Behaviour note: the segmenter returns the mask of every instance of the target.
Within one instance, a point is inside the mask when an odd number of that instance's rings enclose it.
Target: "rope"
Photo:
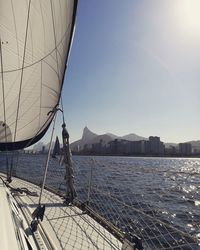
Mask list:
[[[148,166],[146,168],[138,165],[137,161],[132,163],[131,161],[127,164],[108,157],[102,158],[95,158],[78,156],[73,159],[74,174],[76,178],[76,192],[81,203],[85,203],[88,198],[88,188],[90,193],[89,203],[87,207],[97,213],[107,221],[117,227],[124,237],[129,232],[138,236],[142,239],[142,243],[144,243],[144,249],[157,249],[161,250],[174,249],[198,249],[199,240],[198,233],[199,223],[198,206],[181,198],[184,194],[187,199],[199,201],[199,197],[198,188],[199,184],[198,175],[191,175],[191,179],[186,179],[184,174],[190,174],[183,171],[184,165],[180,164],[180,171],[174,169],[173,173],[177,175],[177,179],[172,182],[169,175],[165,175],[167,171],[159,169],[154,169]],[[48,176],[48,182],[44,185],[47,189],[55,192],[63,197],[66,195],[66,180],[63,178],[65,174],[65,168],[60,168],[56,159],[52,159],[49,167]],[[34,171],[27,171],[23,177],[30,181],[35,182],[40,185],[40,174],[42,170],[36,165]],[[196,185],[197,190],[187,194],[178,190],[172,193],[171,188],[176,184],[187,186]],[[157,177],[161,186],[152,185]],[[194,170],[198,171],[199,161],[194,166]],[[35,162],[36,157],[31,155],[27,158],[32,157]],[[190,229],[187,225],[191,225],[194,229]],[[44,190],[42,197],[46,198]],[[170,195],[176,195],[176,200]],[[174,207],[177,199],[177,208]],[[62,222],[67,221],[64,217]],[[91,177],[91,166],[93,172]],[[19,168],[19,175],[22,174]],[[92,178],[92,185],[89,184]],[[38,156],[40,162],[42,158]],[[173,213],[177,213],[174,218]],[[22,167],[25,163],[21,162]],[[169,169],[168,174],[171,174]],[[64,215],[60,214],[61,218]]]
[[[61,108],[63,112],[62,111],[62,115],[63,125],[65,123],[64,110],[63,102],[62,95],[61,93],[60,104],[61,102]]]
[[[5,94],[4,83],[3,68],[3,62],[2,47],[2,41],[0,37],[0,53],[1,65],[2,71],[1,75],[2,81],[2,87],[3,103],[3,110],[4,120],[4,124],[1,125],[4,126],[5,130],[5,142],[7,142],[7,134],[6,130],[7,126],[6,119],[6,115],[5,100]]]
[[[49,162],[51,151],[53,136],[55,128],[55,124],[57,115],[57,113],[55,113],[55,117],[54,118],[52,131],[51,136],[49,147],[49,148],[46,160],[44,173],[43,178],[43,180],[40,194],[38,203],[40,206],[42,195],[44,188],[46,180],[47,173]]]
[[[63,158],[64,156],[63,162],[65,163],[66,177],[65,175],[67,189],[66,196],[66,202],[69,203],[73,202],[73,201],[76,196],[76,192],[74,186],[74,176],[72,163],[71,156],[70,148],[69,143],[69,136],[68,132],[66,128],[66,124],[64,123],[63,122],[62,128],[63,128],[62,132],[63,146]]]
[[[29,18],[30,14],[31,0],[29,0],[28,11],[27,18],[25,38],[24,48],[23,57],[22,65],[21,76],[20,83],[19,94],[17,108],[16,120],[14,136],[14,143],[16,139],[17,127],[19,112],[19,108],[21,96],[22,87],[23,77],[24,69],[25,59],[26,47],[28,34]]]
[[[15,124],[14,137],[13,141],[15,142],[16,140],[17,128],[18,122],[19,110],[21,95],[22,87],[23,77],[25,61],[25,57],[27,41],[28,34],[29,18],[30,14],[31,0],[29,0],[28,9],[27,19],[25,35],[24,48],[22,64],[21,74],[20,83],[18,98],[17,106],[17,110]],[[10,172],[8,178],[9,181],[11,181],[12,174],[13,168],[14,152],[13,150],[11,161]]]
[[[162,224],[172,229],[181,235],[185,237],[189,237],[194,241],[197,243],[198,243],[197,239],[195,237],[189,236],[188,235],[188,234],[176,228],[171,225],[164,222],[154,217],[151,217],[153,216],[147,214],[140,209],[134,208],[134,207],[127,204],[121,201],[115,197],[106,192],[103,192],[97,188],[95,188],[96,190],[106,196],[110,199],[110,198],[120,204],[127,208],[131,208],[130,209],[135,211],[143,215],[143,216],[155,221],[159,224]]]
[[[41,131],[43,131],[43,130],[47,125],[52,118],[52,117],[58,109],[57,108],[57,104],[56,107],[53,108],[52,111],[51,111],[46,115],[50,116],[48,118],[43,125],[36,133],[32,139],[25,145],[25,148],[31,145],[32,142]],[[9,178],[11,180],[13,168],[14,152],[13,150],[11,161],[11,164]]]
[[[5,130],[5,143],[7,143],[7,125],[6,118],[5,97],[4,80],[3,72],[4,74],[3,66],[3,62],[2,45],[2,41],[0,36],[0,55],[1,67],[2,73],[1,71],[2,83],[2,87],[3,103],[3,110],[4,120],[4,124],[1,125],[4,126]],[[9,178],[9,165],[8,158],[8,154],[6,151],[6,159],[7,179]]]

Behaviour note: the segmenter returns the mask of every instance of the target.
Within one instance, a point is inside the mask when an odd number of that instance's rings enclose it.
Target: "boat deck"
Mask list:
[[[63,204],[63,199],[57,195],[52,193],[47,190],[44,190],[41,203],[45,204],[46,208],[44,218],[42,222],[39,226],[39,230],[35,233],[35,238],[40,237],[36,234],[40,233],[44,238],[42,246],[46,238],[49,245],[47,249],[89,249],[122,249],[122,243],[117,239],[102,226],[89,216],[85,214],[78,208],[74,206],[67,206]],[[15,194],[15,198],[17,201],[23,212],[29,220],[28,223],[32,221],[31,215],[37,206],[39,197],[38,196],[34,196],[22,194]],[[40,188],[33,184],[17,178],[13,178],[11,185],[14,188],[26,188],[32,192],[36,192],[39,196]]]

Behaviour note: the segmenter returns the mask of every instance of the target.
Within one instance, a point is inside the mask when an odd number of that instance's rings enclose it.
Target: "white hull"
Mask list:
[[[78,208],[74,206],[67,206],[63,204],[63,199],[60,197],[44,189],[44,193],[42,199],[42,204],[46,205],[45,215],[43,221],[38,225],[38,229],[34,234],[34,238],[38,245],[36,249],[78,249],[122,249],[122,243],[102,226],[89,216],[85,214]],[[1,217],[0,230],[5,233],[0,235],[0,249],[20,249],[17,241],[10,210],[6,195],[5,187],[1,184],[1,205],[0,212]],[[25,222],[26,226],[30,225],[32,219],[31,215],[37,206],[38,204],[38,197],[28,195],[15,193],[15,199],[20,207],[23,214],[26,218]],[[26,188],[33,192],[37,192],[39,195],[40,187],[17,178],[13,178],[11,185],[14,188]],[[6,220],[2,220],[2,218],[6,218]]]

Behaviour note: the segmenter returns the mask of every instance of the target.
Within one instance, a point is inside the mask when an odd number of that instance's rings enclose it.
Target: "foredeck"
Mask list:
[[[41,232],[42,229],[42,234],[47,238],[49,242],[49,246],[53,249],[122,249],[122,243],[117,239],[109,232],[102,226],[89,216],[85,213],[75,206],[68,206],[64,205],[62,198],[46,190],[44,190],[41,203],[46,205],[45,215],[43,220],[39,227]],[[17,200],[19,205],[24,213],[28,219],[30,224],[31,220],[31,213],[34,211],[38,204],[38,197],[29,195],[18,195],[18,194],[14,196]],[[13,178],[12,184],[11,186],[15,188],[26,188],[33,192],[37,192],[39,195],[40,189],[38,186],[17,178]],[[35,236],[37,237],[37,231]]]

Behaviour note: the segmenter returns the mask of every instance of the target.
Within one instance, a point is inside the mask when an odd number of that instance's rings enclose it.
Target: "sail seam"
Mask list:
[[[71,48],[71,45],[73,38],[75,23],[77,7],[78,0],[74,0],[73,7],[71,6],[73,10],[72,17],[71,15],[72,20],[70,24],[67,28],[66,31],[57,45],[53,50],[53,51],[36,62],[30,65],[25,66],[25,58],[23,58],[23,65],[22,69],[10,70],[4,71],[3,73],[15,72],[20,70],[24,71],[25,68],[30,68],[31,66],[43,61],[44,63],[48,65],[48,62],[45,61],[45,58],[51,57],[56,61],[55,55],[54,58],[52,54],[53,52],[54,54],[56,49],[57,51],[57,59],[59,55],[60,56],[59,46],[62,46],[66,43],[63,41],[66,41],[67,50],[66,51],[66,59],[63,65],[64,67],[63,72],[65,72],[66,68],[66,64],[68,60],[69,52]],[[29,146],[37,141],[44,135],[48,128],[54,116],[54,113],[51,113],[47,119],[43,124],[41,128],[37,131],[33,137],[25,140],[20,140],[18,143],[16,140],[12,143],[0,143],[0,147],[2,151],[3,150],[7,147],[11,150],[22,148]],[[59,88],[62,89],[64,80],[64,73],[60,83],[61,87]],[[61,96],[61,92],[58,97],[58,101],[55,106],[55,108],[58,104]],[[24,57],[26,56],[27,58],[27,52],[25,48],[24,50]],[[29,0],[29,11],[30,13],[30,4],[32,9],[31,0]],[[66,35],[69,35],[69,40],[66,40]],[[27,20],[27,29],[29,29],[28,24],[28,17]],[[22,100],[20,100],[20,105],[22,104]],[[55,71],[56,74],[56,69],[51,68]],[[25,72],[19,72],[20,74],[22,73],[23,74]],[[23,89],[24,87],[24,81],[23,83]],[[59,61],[56,62],[59,63]],[[27,14],[30,15],[29,13]]]
[[[55,48],[46,55],[40,59],[36,61],[29,65],[25,66],[22,68],[15,69],[11,70],[5,70],[4,73],[9,73],[19,71],[23,69],[29,68],[38,63],[42,61],[45,61],[43,60],[50,56],[51,56],[53,59],[52,54],[56,49],[57,51],[57,49],[62,43],[66,36],[67,31],[68,33],[68,28],[65,33],[61,39],[60,41]],[[0,73],[2,73],[1,71]]]
[[[65,39],[62,39],[61,43],[60,43],[63,50],[63,54],[65,50],[65,47],[63,43],[63,40]],[[60,9],[59,7],[60,11],[60,16],[62,16],[62,9],[60,0],[59,1],[59,5]],[[61,30],[63,30],[63,25],[64,27],[62,17],[61,19]],[[62,58],[60,54],[59,49],[58,52],[60,59]],[[68,26],[65,33],[67,33],[69,28]],[[66,36],[65,37],[66,39]]]
[[[8,106],[7,104],[7,111],[10,107],[12,109],[13,106],[15,102],[15,100],[13,100],[13,102]],[[15,111],[14,111],[8,116],[7,117],[7,121],[13,116],[14,116]],[[25,101],[29,98],[27,94],[26,99],[25,97],[21,103],[20,102],[21,105],[25,103]],[[30,75],[28,79],[27,82],[29,81],[29,78],[31,78],[32,74],[34,73],[36,69],[34,69],[34,70]],[[36,83],[35,85],[33,85],[30,91],[33,91],[35,87]],[[24,85],[25,88],[26,84],[26,82]],[[23,117],[23,113],[22,116],[20,117]]]
[[[20,85],[19,92],[18,103],[17,107],[16,122],[15,126],[14,139],[14,143],[16,139],[17,127],[19,112],[19,107],[21,96],[22,85],[23,79],[24,68],[25,58],[26,46],[27,42],[28,30],[29,18],[30,14],[31,0],[29,0],[28,11],[27,19],[26,28],[25,38],[24,51],[23,56],[22,67],[21,76]]]
[[[20,63],[19,48],[18,39],[17,30],[16,23],[16,19],[14,11],[13,0],[11,0],[11,5],[13,14],[14,24],[16,37],[17,49],[18,61],[18,65],[20,68]]]
[[[60,85],[60,77],[58,63],[57,46],[56,48],[56,43],[57,45],[56,41],[57,43],[56,38],[55,25],[54,20],[54,16],[53,7],[52,0],[50,0],[51,4],[52,19],[53,28],[54,36],[55,49],[56,55],[56,60],[57,68],[57,72],[59,83]]]

